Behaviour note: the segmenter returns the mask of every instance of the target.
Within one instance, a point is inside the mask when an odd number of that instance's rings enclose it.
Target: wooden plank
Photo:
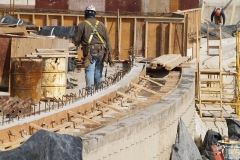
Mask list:
[[[168,32],[169,36],[168,47],[168,54],[172,54],[172,24],[170,21],[169,26],[169,34]]]
[[[145,58],[148,58],[148,22],[145,22],[145,47],[144,45],[145,51]]]
[[[96,103],[105,107],[113,110],[119,112],[124,112],[122,110],[118,109],[117,108],[112,106],[99,101],[96,102]]]
[[[92,120],[88,118],[86,118],[86,117],[71,111],[67,111],[68,114],[78,118],[84,119],[85,121],[96,124],[101,124],[99,122]]]
[[[135,87],[142,89],[146,91],[154,94],[158,94],[158,92],[153,91],[149,89],[147,89],[147,88],[132,82],[131,81],[131,85],[133,85]]]
[[[29,126],[35,129],[40,130],[49,130],[47,129],[32,123],[30,123]]]
[[[35,55],[69,55],[69,53],[67,52],[57,52],[55,53],[56,52],[50,53],[52,52],[45,52],[47,53],[43,52],[42,53],[40,52],[33,52],[30,54]]]
[[[28,136],[25,136],[16,140],[15,140],[11,142],[7,142],[0,145],[0,149],[3,150],[10,149],[18,147],[27,140],[30,136],[31,135],[26,135]]]
[[[163,55],[154,59],[153,60],[150,64],[152,63],[156,63],[160,65],[164,66],[168,63],[170,63],[180,58],[182,56],[179,54],[170,54],[166,55]]]
[[[76,58],[79,56],[75,55],[31,55],[28,54],[24,56],[27,57],[41,57],[46,58],[44,57],[48,58],[47,57],[51,58],[55,58],[58,57],[56,58],[61,57],[76,57]]]
[[[47,37],[38,38],[30,37],[28,38],[12,38],[11,53],[11,57],[25,57],[26,54],[31,54],[32,52],[36,52],[36,49],[41,48],[45,48],[47,49],[52,48],[56,48],[68,50],[69,46],[69,40],[65,39],[61,39],[55,38],[57,39],[51,39]],[[26,46],[30,46],[31,47],[26,47]]]
[[[20,35],[18,34],[23,35],[28,35],[28,34],[25,27],[21,26],[22,27],[0,27],[0,34],[17,34]]]
[[[38,49],[37,47],[36,51],[39,52],[53,52],[51,51],[56,52],[58,51],[59,52],[65,52],[65,49]]]
[[[55,126],[57,127],[51,128],[50,127],[49,131],[55,132],[59,130],[64,129],[71,127],[73,128],[73,122],[67,122],[60,125]]]
[[[157,83],[157,82],[145,77],[141,76],[139,77],[155,84],[159,86],[165,86],[163,84]]]
[[[188,59],[188,57],[181,57],[177,59],[175,59],[175,61],[170,62],[165,65],[165,69],[170,70],[174,69],[174,68],[182,63],[187,61]]]
[[[137,98],[123,93],[119,92],[116,93],[119,95],[130,99],[140,102],[144,102],[141,100],[137,99]]]

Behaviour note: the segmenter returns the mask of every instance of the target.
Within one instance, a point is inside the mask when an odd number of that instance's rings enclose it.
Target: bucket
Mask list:
[[[44,56],[42,64],[42,74],[41,93],[41,99],[43,100],[56,98],[57,99],[62,98],[62,96],[66,94],[66,83],[67,79],[66,75],[67,67],[67,61],[65,57],[53,58],[45,58]]]
[[[226,141],[222,140],[218,142],[221,143],[219,144],[224,146],[224,154],[225,160],[239,160],[240,158],[240,141]]]
[[[33,98],[32,99],[35,104],[40,102],[40,98],[41,78],[41,73],[42,59],[36,58],[11,58],[11,62],[10,67],[11,68],[10,73],[10,96],[13,97],[17,96],[18,97],[25,100],[29,98]]]

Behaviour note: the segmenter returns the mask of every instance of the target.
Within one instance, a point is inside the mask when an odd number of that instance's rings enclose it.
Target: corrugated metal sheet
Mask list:
[[[68,0],[36,0],[35,8],[38,9],[57,9],[64,10],[68,10],[69,6],[68,8]]]
[[[107,12],[110,11],[117,12],[119,8],[120,13],[121,12],[141,12],[141,7],[142,5],[140,0],[106,0],[106,5],[105,9]]]
[[[105,0],[86,0],[88,1],[84,0],[69,0],[68,2],[69,6],[69,10],[82,11],[84,11],[88,5],[92,4],[94,7],[95,5],[96,11],[105,11]]]
[[[12,58],[11,61],[11,67],[10,90],[10,94],[12,97],[17,96],[22,99],[26,100],[30,97],[32,98],[35,104],[40,102],[40,98],[41,78],[41,74],[42,70],[41,69],[42,63],[42,59],[38,59],[18,58]]]
[[[9,83],[9,76],[10,64],[11,48],[11,38],[6,38],[0,37],[0,63],[1,61],[0,66],[0,88],[4,88],[6,89],[8,87]]]
[[[198,8],[199,6],[199,0],[180,0],[179,10],[185,10],[194,8]]]

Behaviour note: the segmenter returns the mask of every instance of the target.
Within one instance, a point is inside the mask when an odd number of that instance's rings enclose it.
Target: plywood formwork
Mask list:
[[[182,47],[187,48],[192,48],[193,50],[193,54],[192,58],[196,58],[196,50],[200,48],[196,48],[196,36],[198,31],[198,35],[202,36],[201,35],[201,13],[201,8],[197,8],[195,9],[186,10],[175,12],[184,15],[185,18],[184,27],[185,30],[184,35],[185,33],[184,38],[185,46]],[[200,42],[200,38],[198,38],[198,43]],[[198,30],[197,28],[196,26],[198,26]]]
[[[166,13],[142,14],[134,15],[130,13],[122,13],[116,14],[116,13],[97,15],[97,19],[102,22],[106,25],[110,35],[111,43],[112,41],[113,56],[115,59],[124,60],[128,60],[129,58],[130,52],[133,52],[135,56],[151,57],[155,57],[166,54],[181,54],[186,57],[186,52],[188,48],[192,48],[196,49],[194,44],[196,43],[196,27],[193,27],[198,23],[200,27],[200,23],[201,9],[196,9],[181,11],[177,12],[177,14],[173,13]],[[57,13],[37,13],[15,12],[15,18],[21,19],[26,21],[31,22],[39,26],[52,26],[56,25],[67,26],[74,26],[78,24],[84,20],[84,15],[78,13],[74,14],[69,14],[65,13],[61,14]],[[79,53],[79,57],[81,57],[81,50]],[[200,33],[200,30],[197,31]]]
[[[113,53],[113,57],[117,58],[121,60],[128,60],[130,53],[130,49],[134,50],[134,54],[138,56],[149,57],[156,57],[160,55],[173,53],[182,54],[184,49],[183,44],[184,34],[184,21],[183,16],[175,14],[167,13],[160,13],[156,15],[150,16],[152,15],[142,16],[144,15],[135,16],[121,13],[119,16],[115,15],[98,15],[97,19],[102,22],[107,26],[112,44]],[[30,20],[34,21],[37,25],[41,26],[48,25],[52,26],[54,21],[58,25],[67,26],[71,26],[76,25],[84,20],[84,15],[66,14],[38,13],[30,14],[32,13],[25,13],[15,12],[16,18],[21,19],[28,21]]]

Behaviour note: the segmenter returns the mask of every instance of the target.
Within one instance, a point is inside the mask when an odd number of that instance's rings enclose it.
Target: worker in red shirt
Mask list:
[[[219,25],[221,22],[224,27],[225,23],[225,18],[226,20],[224,12],[222,8],[215,8],[212,13],[211,16],[211,22],[213,22],[213,18],[214,16],[215,24]],[[223,24],[222,21],[222,17],[223,19]]]

